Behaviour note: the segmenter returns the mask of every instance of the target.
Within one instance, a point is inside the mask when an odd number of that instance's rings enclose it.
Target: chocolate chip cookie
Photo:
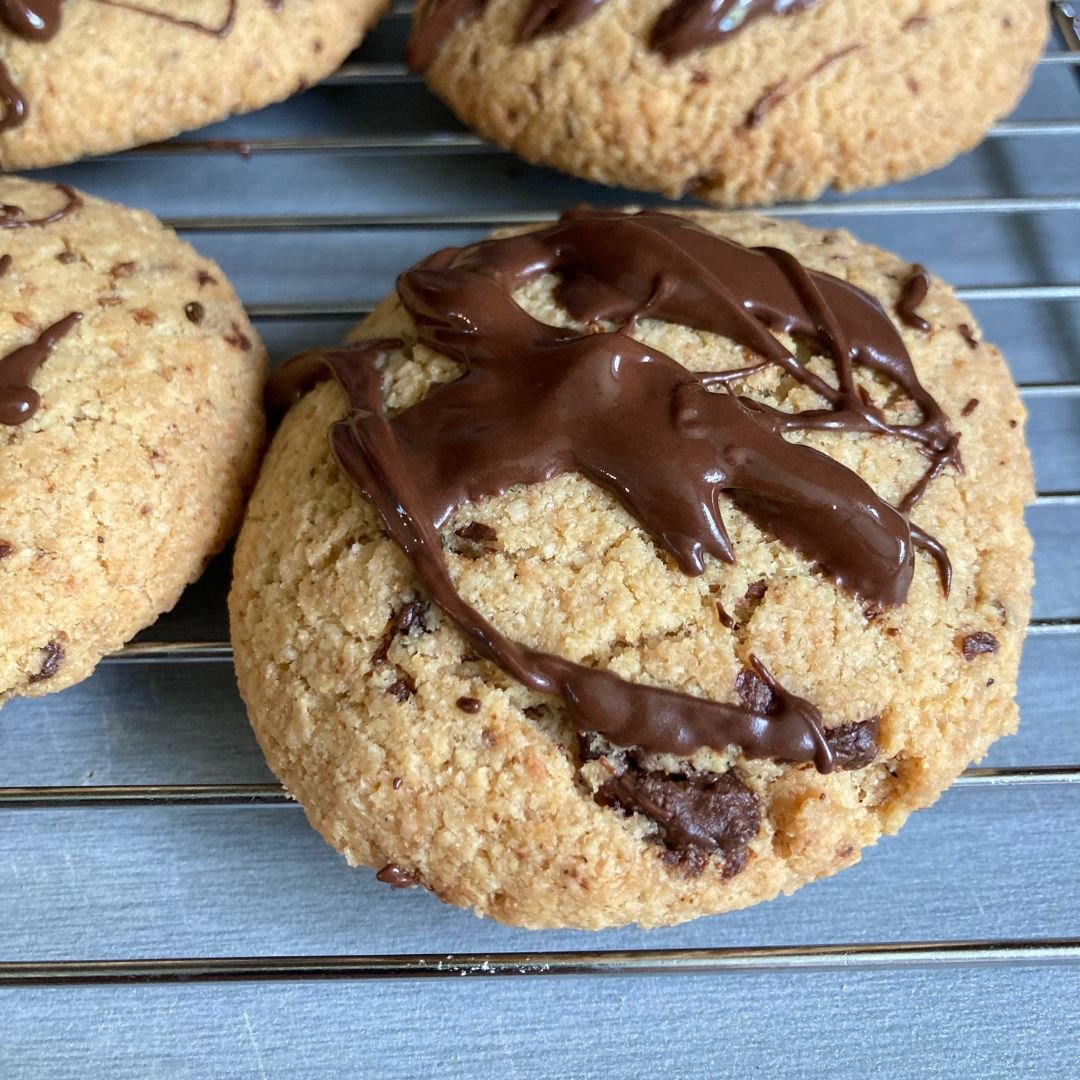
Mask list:
[[[262,442],[265,353],[221,271],[149,215],[94,199],[65,186],[0,177],[0,611],[0,703],[16,695],[38,696],[70,685],[88,676],[98,661],[170,607],[233,532]]]
[[[848,190],[885,184],[936,168],[978,143],[993,122],[1010,111],[1023,91],[1047,33],[1047,4],[1041,0],[705,0],[427,0],[418,5],[408,57],[432,87],[468,125],[531,161],[595,181],[678,196],[686,193],[723,206],[813,198],[829,187]]]
[[[1002,359],[949,288],[926,271],[839,233],[744,216],[577,210],[548,225],[437,253],[399,277],[397,289],[357,330],[355,343],[297,356],[273,381],[273,397],[287,413],[272,445],[240,537],[230,609],[240,687],[267,760],[328,842],[393,885],[421,884],[445,900],[524,927],[655,926],[750,905],[837,871],[938,794],[1016,722],[1015,679],[1030,606],[1030,541],[1022,517],[1033,488],[1020,400]]]
[[[44,167],[154,141],[277,101],[302,90],[335,70],[386,6],[384,0],[187,0],[182,4],[160,0],[13,0],[0,4],[0,168],[7,170]]]

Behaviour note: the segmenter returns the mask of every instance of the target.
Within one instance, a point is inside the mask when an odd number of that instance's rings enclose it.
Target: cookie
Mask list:
[[[214,262],[201,257],[150,215],[91,198],[65,186],[0,177],[0,609],[0,699],[48,694],[87,677],[99,660],[171,607],[233,532],[264,436],[261,391],[267,358],[232,289]]]
[[[422,884],[444,900],[512,924],[533,927],[657,926],[754,904],[838,870],[936,796],[1018,720],[1013,696],[1033,581],[1022,508],[1033,496],[1022,405],[1002,359],[949,288],[926,271],[839,233],[747,216],[578,211],[542,228],[436,254],[399,278],[397,290],[355,331],[362,344],[301,355],[271,383],[288,410],[268,454],[238,544],[230,611],[240,688],[268,763],[331,845],[393,885]]]
[[[794,0],[725,0],[429,0],[418,6],[408,56],[436,93],[471,127],[526,159],[597,182],[659,192],[673,198],[686,194],[720,205],[747,205],[816,197],[828,187],[849,190],[890,183],[936,168],[978,143],[995,120],[1011,111],[1024,89],[1047,32],[1047,5],[1041,0]]]
[[[358,43],[386,5],[384,0],[192,0],[180,6],[166,0],[24,0],[0,5],[0,169],[41,168],[154,141],[275,102],[300,91],[334,71]]]

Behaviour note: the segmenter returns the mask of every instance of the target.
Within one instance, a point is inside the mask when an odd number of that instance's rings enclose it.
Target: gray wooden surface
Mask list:
[[[0,988],[0,1077],[629,1076],[1077,1076],[1080,1072],[1080,967],[1011,964],[982,967],[640,976]],[[532,934],[508,930],[442,906],[426,893],[396,893],[345,867],[291,807],[0,810],[0,961],[696,948],[1080,937],[1080,783],[959,786],[843,875],[757,909],[664,931]],[[844,226],[976,292],[972,304],[987,336],[1003,347],[1024,390],[1041,499],[1029,514],[1037,545],[1036,616],[1044,622],[1028,641],[1021,684],[1022,732],[995,747],[986,765],[1020,767],[1080,764],[1077,682],[1080,669],[1080,572],[1076,569],[1080,498],[1080,291],[1037,300],[998,287],[1080,284],[1080,131],[1001,135],[937,174],[879,192],[836,198],[800,213],[808,222]],[[190,239],[220,261],[252,308],[275,355],[340,336],[356,312],[389,290],[396,272],[432,249],[482,234],[480,220],[580,203],[622,204],[630,197],[523,166],[509,155],[465,145],[447,152],[376,151],[130,154],[51,174],[190,226]],[[247,727],[228,663],[105,664],[89,683],[34,703],[13,703],[0,713],[0,785],[232,784],[270,781]],[[367,74],[214,130],[212,137],[242,140],[429,136],[461,130],[415,80],[374,80]],[[223,639],[226,562],[221,559],[173,613],[143,637],[153,641]],[[1080,121],[1080,85],[1067,65],[1044,64],[1015,120]],[[399,60],[401,18],[385,23],[360,54],[373,64]],[[316,229],[286,229],[221,218],[312,217],[355,219]],[[404,220],[414,214],[443,219],[424,228]]]

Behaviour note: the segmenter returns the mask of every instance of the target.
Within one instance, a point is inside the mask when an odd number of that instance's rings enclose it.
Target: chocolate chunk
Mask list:
[[[234,347],[244,352],[252,350],[252,341],[242,332],[237,323],[233,322],[232,326],[231,333],[223,335],[224,341]]]
[[[979,399],[971,397],[963,407],[960,414],[965,417],[971,415],[979,404]]]
[[[10,556],[14,552],[14,547],[8,542],[4,541],[0,541],[0,561]]]
[[[393,628],[396,634],[407,634],[421,619],[428,606],[424,601],[416,599],[405,604],[396,614],[393,621]]]
[[[577,732],[576,737],[576,748],[579,767],[591,761],[597,760],[604,756],[601,750],[596,747],[597,734],[592,732]]]
[[[999,649],[999,642],[993,634],[983,631],[979,631],[965,636],[962,643],[962,650],[964,659],[970,662],[980,655],[994,653]]]
[[[406,869],[396,864],[390,863],[381,868],[376,874],[376,879],[382,883],[387,884],[396,889],[407,889],[419,884],[419,879],[415,872]]]
[[[668,774],[661,771],[646,771],[632,763],[626,770],[606,780],[594,796],[598,804],[627,813],[641,813],[657,824],[659,834],[666,847],[676,852],[720,853],[727,859],[741,855],[760,829],[761,803],[759,796],[743,784],[733,772],[723,773]]]
[[[110,276],[115,279],[120,279],[132,276],[136,269],[136,262],[128,261],[114,265],[110,271]]]
[[[659,854],[660,860],[666,865],[681,870],[685,877],[692,879],[700,876],[708,864],[711,854],[699,848],[689,848],[673,849],[665,847]],[[728,878],[726,860],[722,877]]]
[[[208,284],[217,284],[217,279],[207,271],[203,270],[199,270],[196,275],[196,280],[200,286],[204,286]]]
[[[372,664],[377,666],[386,662],[390,648],[395,637],[399,635],[407,635],[414,625],[419,624],[423,629],[422,617],[428,606],[424,601],[416,599],[407,602],[391,617],[378,647],[372,657]]]
[[[387,688],[387,692],[394,697],[400,702],[405,702],[415,695],[416,689],[416,685],[414,680],[408,673],[398,668],[401,676]]]
[[[456,702],[456,707],[461,711],[468,714],[477,714],[482,709],[482,704],[480,700],[475,697],[459,697]]]
[[[749,710],[760,715],[768,715],[774,712],[779,704],[773,691],[757,672],[751,669],[743,669],[737,676],[735,682],[735,689],[745,707]]]
[[[835,769],[852,770],[866,767],[876,759],[878,752],[878,736],[881,718],[876,716],[863,721],[859,721],[825,730],[824,735],[833,756]]]
[[[205,315],[205,309],[199,302],[191,302],[185,305],[185,314],[188,320],[197,326],[203,322]]]
[[[751,602],[760,602],[765,596],[767,589],[767,583],[762,579],[749,585],[744,595],[744,599]]]
[[[978,348],[978,341],[975,337],[971,327],[965,323],[961,323],[956,326],[957,331],[964,339],[970,348],[974,350]]]
[[[499,551],[497,543],[498,535],[495,529],[485,523],[474,521],[454,531],[454,536],[464,542],[457,546],[458,553],[472,558],[478,558],[486,554],[491,554]]]
[[[43,658],[39,673],[30,676],[29,682],[33,684],[45,681],[55,676],[62,666],[65,659],[65,650],[59,642],[51,640],[42,648]]]
[[[392,787],[394,791],[400,790],[403,784],[403,779],[400,777],[395,777],[392,782]]]
[[[56,257],[57,261],[66,265],[78,261],[79,257],[74,251],[66,250],[59,253]]]
[[[497,539],[497,531],[489,525],[478,521],[474,521],[456,530],[455,534],[459,537],[478,543],[494,543]]]

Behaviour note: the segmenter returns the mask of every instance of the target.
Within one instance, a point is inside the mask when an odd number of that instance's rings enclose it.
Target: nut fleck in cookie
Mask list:
[[[87,677],[99,660],[169,608],[233,532],[263,439],[261,397],[266,355],[218,266],[199,255],[148,214],[112,205],[62,186],[0,177],[0,611],[0,703],[16,695],[39,696]]]
[[[180,5],[172,0],[13,0],[0,3],[0,168],[7,170],[44,167],[153,141],[277,101],[302,90],[336,69],[385,7],[385,0],[188,0]]]
[[[436,254],[401,276],[397,290],[357,331],[357,345],[303,354],[274,379],[277,400],[291,406],[273,443],[240,537],[230,609],[240,686],[267,760],[328,842],[393,885],[423,884],[445,900],[523,926],[659,925],[749,905],[838,870],[936,796],[1016,720],[1014,685],[1030,604],[1030,542],[1021,514],[1033,487],[1021,430],[1025,412],[998,351],[979,341],[971,313],[924,270],[837,233],[749,217],[586,211],[567,212],[559,223]]]
[[[848,190],[884,184],[936,168],[978,143],[993,122],[1011,110],[1024,89],[1048,28],[1045,0],[635,0],[427,0],[417,6],[409,61],[467,124],[525,158],[594,181],[731,205],[813,198],[829,187]]]

